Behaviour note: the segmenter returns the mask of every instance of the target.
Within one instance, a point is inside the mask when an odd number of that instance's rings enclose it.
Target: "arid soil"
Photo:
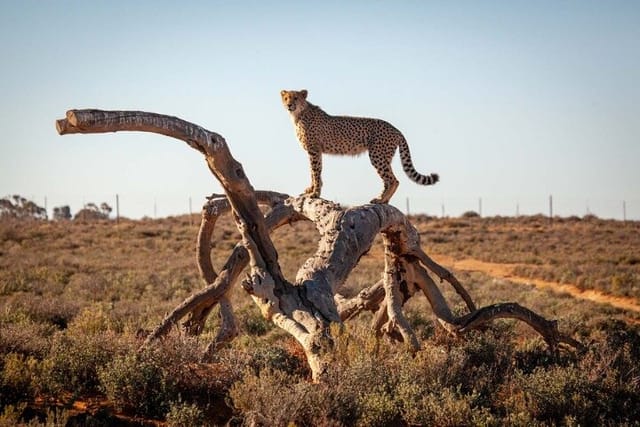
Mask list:
[[[574,285],[565,283],[534,278],[529,278],[516,275],[514,272],[516,265],[503,263],[495,263],[480,261],[476,259],[468,258],[460,260],[456,260],[450,256],[444,255],[433,255],[434,259],[441,264],[449,266],[454,270],[470,271],[483,273],[497,279],[501,279],[520,284],[529,285],[533,285],[539,288],[549,289],[554,292],[568,294],[575,298],[583,299],[601,304],[607,304],[620,309],[627,310],[640,313],[640,305],[635,298],[615,296],[595,290],[587,290],[581,289]]]

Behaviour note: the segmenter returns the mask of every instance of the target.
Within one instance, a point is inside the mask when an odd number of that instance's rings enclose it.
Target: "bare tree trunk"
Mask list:
[[[250,264],[250,274],[241,284],[261,310],[263,316],[292,335],[302,345],[315,380],[319,380],[327,368],[322,352],[330,348],[329,324],[347,321],[367,309],[375,313],[372,326],[375,332],[403,341],[412,351],[419,351],[420,344],[401,308],[409,298],[421,292],[428,300],[438,321],[451,333],[461,334],[494,319],[507,317],[523,321],[539,332],[554,352],[560,343],[579,348],[580,343],[559,332],[556,324],[515,303],[503,303],[477,309],[467,291],[451,273],[428,257],[421,249],[417,231],[399,210],[390,205],[376,204],[346,209],[326,200],[301,196],[293,198],[278,193],[254,191],[241,166],[231,155],[224,137],[178,118],[153,113],[128,111],[72,110],[55,124],[60,134],[136,131],[154,132],[180,139],[203,154],[210,170],[222,185],[226,196],[214,196],[204,205],[196,252],[198,267],[207,286],[188,298],[171,312],[146,339],[146,345],[166,333],[185,316],[183,327],[190,333],[199,334],[209,314],[216,304],[220,305],[221,326],[217,336],[207,349],[206,358],[220,345],[234,338],[238,332],[231,304],[226,295],[246,265]],[[321,236],[316,253],[301,266],[293,283],[283,277],[269,232],[282,225],[300,220],[311,220]],[[339,295],[339,290],[352,270],[371,246],[379,232],[383,235],[385,258],[383,279],[348,300]],[[211,260],[211,238],[217,218],[228,211],[232,213],[243,240],[235,247],[219,274],[215,272]],[[461,317],[455,316],[429,272],[453,286],[470,311]],[[267,205],[272,208],[264,217],[257,204]]]

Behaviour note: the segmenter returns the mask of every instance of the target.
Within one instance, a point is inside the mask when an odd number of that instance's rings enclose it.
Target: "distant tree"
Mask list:
[[[64,205],[66,206],[54,207],[53,212],[53,219],[56,220],[70,220],[72,217],[70,208],[68,205]]]
[[[476,212],[474,211],[466,211],[460,216],[463,218],[476,218],[481,216]]]
[[[111,213],[112,209],[108,204],[103,202],[99,207],[94,203],[89,203],[85,204],[84,208],[75,214],[74,220],[85,220],[85,221],[109,219],[109,214]]]
[[[108,218],[113,209],[112,208],[112,207],[105,202],[103,202],[100,206],[100,210],[105,214],[106,218]]]
[[[47,220],[48,216],[46,210],[35,203],[19,195],[14,195],[12,196],[7,196],[0,200],[0,218],[30,219],[39,220]]]

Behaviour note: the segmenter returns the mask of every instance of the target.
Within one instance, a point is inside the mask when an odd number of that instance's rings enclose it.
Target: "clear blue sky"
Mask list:
[[[279,89],[309,89],[309,99],[330,113],[379,117],[392,123],[406,134],[418,171],[439,173],[442,181],[432,188],[415,185],[402,173],[397,155],[393,164],[401,184],[391,203],[405,210],[407,197],[412,212],[453,215],[477,208],[481,197],[483,215],[530,214],[548,212],[548,196],[554,195],[554,213],[622,218],[622,201],[626,201],[627,218],[640,218],[640,2],[600,1],[409,2],[375,1],[339,2],[151,1],[0,1],[0,196],[18,193],[50,208],[68,203],[75,213],[86,202],[115,204],[115,193],[120,195],[121,215],[135,217],[162,216],[187,212],[190,196],[196,213],[207,194],[221,191],[199,154],[180,141],[152,134],[56,135],[54,122],[72,108],[135,109],[175,115],[223,134],[256,188],[298,194],[310,183],[306,155],[298,144],[290,120],[279,99]],[[366,157],[325,157],[323,196],[347,204],[365,203],[380,191],[381,183]]]

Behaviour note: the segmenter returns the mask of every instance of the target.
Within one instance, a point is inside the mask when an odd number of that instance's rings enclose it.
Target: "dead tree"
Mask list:
[[[294,197],[272,192],[254,191],[241,166],[232,156],[225,140],[221,135],[175,117],[139,111],[71,110],[56,125],[59,134],[96,133],[123,131],[140,131],[157,133],[179,139],[203,154],[210,170],[222,185],[225,195],[213,195],[204,206],[197,244],[197,264],[206,286],[181,303],[147,337],[145,345],[164,335],[184,318],[183,326],[189,333],[198,334],[213,308],[218,305],[222,324],[215,339],[208,347],[206,357],[220,345],[233,339],[238,332],[231,303],[226,295],[246,266],[250,265],[249,274],[240,283],[260,309],[263,316],[293,336],[303,346],[314,380],[320,379],[329,366],[323,354],[331,349],[330,324],[345,322],[365,310],[375,312],[371,326],[378,335],[385,334],[405,343],[411,351],[418,351],[421,345],[402,311],[404,303],[419,292],[425,295],[438,321],[452,334],[461,334],[498,318],[512,318],[525,322],[541,335],[554,353],[563,345],[581,349],[581,344],[558,330],[557,324],[516,303],[503,303],[477,308],[466,290],[450,272],[432,260],[421,248],[417,231],[397,208],[384,204],[370,204],[348,209],[326,200],[304,196]],[[313,221],[320,236],[317,252],[300,267],[294,282],[288,281],[281,272],[277,252],[270,238],[270,231],[282,225],[302,220]],[[341,287],[362,256],[367,253],[379,232],[383,238],[385,257],[382,279],[363,290],[353,298],[347,299],[338,294]],[[215,272],[211,260],[211,238],[218,216],[231,212],[243,239],[237,244],[219,273]],[[450,284],[465,302],[469,313],[461,316],[454,315],[432,276]],[[259,204],[271,207],[265,215],[259,208]]]

